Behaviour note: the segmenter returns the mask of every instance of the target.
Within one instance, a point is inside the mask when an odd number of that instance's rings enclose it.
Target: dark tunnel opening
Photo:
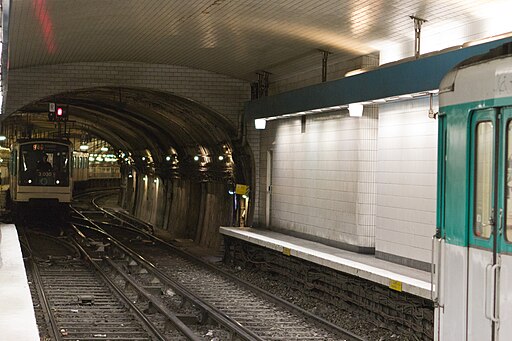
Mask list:
[[[26,105],[4,119],[2,123],[2,133],[8,138],[5,147],[17,139],[31,137],[64,137],[72,141],[76,151],[85,143],[93,145],[89,152],[91,162],[95,162],[93,151],[108,145],[118,161],[121,177],[121,191],[119,202],[122,207],[139,218],[151,223],[168,238],[183,238],[192,239],[201,246],[216,248],[222,243],[217,227],[240,225],[239,206],[231,193],[236,184],[245,184],[253,188],[254,181],[252,153],[245,139],[242,120],[238,118],[236,122],[195,101],[169,93],[140,88],[98,87],[56,94]],[[64,107],[69,116],[68,121],[56,123],[48,120],[49,103]],[[253,205],[249,204],[243,224],[251,225],[253,216]],[[250,202],[254,202],[254,190],[248,194]]]

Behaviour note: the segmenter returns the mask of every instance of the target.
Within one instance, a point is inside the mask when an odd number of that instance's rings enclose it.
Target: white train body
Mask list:
[[[29,140],[22,140],[14,143],[11,149],[10,178],[10,185],[11,199],[15,202],[21,203],[36,200],[47,200],[56,201],[60,203],[68,203],[72,201],[73,181],[71,174],[72,170],[71,162],[72,156],[72,145],[69,141],[63,140],[41,139],[33,139]]]
[[[438,179],[438,234],[434,241],[433,257],[436,270],[434,276],[436,310],[435,329],[435,341],[512,341],[512,62],[511,45],[493,53],[467,61],[445,76],[440,88]]]

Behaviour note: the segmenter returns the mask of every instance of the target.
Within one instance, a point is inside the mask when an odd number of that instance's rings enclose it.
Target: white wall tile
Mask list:
[[[378,134],[376,186],[377,190],[375,246],[377,251],[426,262],[430,262],[430,238],[435,231],[436,207],[437,140],[437,121],[428,118],[429,99],[418,99],[380,105],[379,110],[379,130]]]
[[[268,148],[273,150],[273,169],[272,226],[295,232],[300,232],[353,245],[373,247],[374,232],[376,151],[377,123],[377,113],[375,108],[368,107],[362,119],[352,118],[345,113],[327,114],[307,117],[306,133],[301,133],[300,119],[283,119],[268,122],[262,138],[260,169],[266,169],[266,155]],[[259,207],[265,207],[263,191],[260,195]],[[259,221],[264,221],[264,211],[260,210]]]

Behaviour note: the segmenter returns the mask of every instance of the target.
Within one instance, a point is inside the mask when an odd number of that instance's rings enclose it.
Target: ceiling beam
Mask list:
[[[245,114],[248,119],[265,118],[317,109],[337,106],[380,99],[438,89],[440,83],[445,74],[456,65],[466,59],[476,55],[485,53],[495,47],[512,41],[511,37],[506,38],[468,47],[459,48],[442,53],[432,55],[413,60],[381,67],[361,74],[332,81],[317,84],[283,93],[246,102],[245,107]]]

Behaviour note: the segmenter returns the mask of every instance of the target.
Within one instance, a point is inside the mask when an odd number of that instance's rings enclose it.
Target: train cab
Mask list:
[[[10,169],[10,181],[11,199],[15,202],[28,202],[34,200],[50,200],[57,201],[61,203],[67,203],[71,202],[72,196],[72,184],[71,172],[72,146],[70,142],[66,140],[49,140],[37,139],[35,140],[22,140],[14,143],[11,149],[12,151]]]

